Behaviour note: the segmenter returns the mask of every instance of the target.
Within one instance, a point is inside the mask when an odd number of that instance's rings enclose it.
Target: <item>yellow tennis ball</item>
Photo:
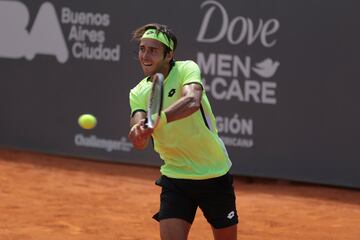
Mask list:
[[[93,129],[96,125],[97,124],[97,120],[93,115],[89,114],[82,114],[78,119],[78,123],[80,126],[81,127],[85,129]]]

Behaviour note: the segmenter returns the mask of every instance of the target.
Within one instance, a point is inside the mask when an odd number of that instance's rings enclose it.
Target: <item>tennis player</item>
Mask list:
[[[189,60],[185,61],[174,61],[174,54],[177,44],[177,38],[165,25],[155,24],[147,24],[134,31],[133,38],[139,45],[138,58],[145,76],[129,93],[131,111],[129,138],[136,149],[145,149],[152,137],[155,151],[159,154],[164,163],[161,167],[161,176],[156,182],[162,189],[160,200],[160,211],[152,217],[160,222],[160,234],[162,240],[186,240],[198,207],[202,210],[205,217],[212,227],[214,239],[219,240],[233,240],[237,238],[237,225],[238,221],[232,177],[229,173],[231,163],[224,145],[218,135],[214,116],[203,86],[199,66],[194,62]],[[151,76],[156,73],[161,73],[165,76],[163,107],[159,124],[154,130],[145,127],[147,103],[151,87]]]

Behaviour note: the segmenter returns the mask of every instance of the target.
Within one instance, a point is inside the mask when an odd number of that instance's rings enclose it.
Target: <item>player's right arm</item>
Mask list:
[[[139,150],[142,150],[146,148],[149,142],[150,137],[153,129],[147,128],[145,126],[146,113],[142,111],[139,111],[134,113],[132,117],[130,119],[130,130],[128,136],[134,147]]]

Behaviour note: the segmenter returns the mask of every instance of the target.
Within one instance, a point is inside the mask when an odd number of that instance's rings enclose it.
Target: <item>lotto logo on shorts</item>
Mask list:
[[[233,211],[231,211],[227,216],[228,219],[231,219],[235,216],[235,212]]]

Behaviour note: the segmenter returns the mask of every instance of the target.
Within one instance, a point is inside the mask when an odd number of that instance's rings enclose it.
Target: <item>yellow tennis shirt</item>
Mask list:
[[[217,132],[215,118],[204,89],[202,97],[201,108],[188,117],[168,123],[160,128],[156,129],[152,135],[154,142],[154,148],[164,162],[160,170],[163,175],[173,178],[184,179],[206,179],[221,176],[228,172],[231,166],[231,163],[224,145]],[[192,61],[177,61],[164,82],[163,110],[179,99],[181,96],[182,87],[187,84],[194,83],[202,84],[200,70],[197,64]],[[132,115],[136,111],[146,111],[148,99],[152,83],[145,77],[135,88],[131,89],[129,96]]]

